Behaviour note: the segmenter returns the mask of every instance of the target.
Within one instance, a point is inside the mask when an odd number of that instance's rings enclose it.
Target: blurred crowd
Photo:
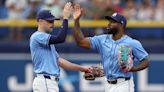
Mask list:
[[[130,20],[155,20],[159,21],[164,20],[164,0],[1,0],[0,3],[0,18],[3,19],[34,19],[36,15],[36,12],[43,9],[48,9],[53,11],[56,17],[62,17],[62,11],[65,3],[69,1],[73,3],[80,3],[81,5],[84,9],[84,13],[83,18],[88,19],[103,19],[105,15],[110,15],[114,12],[118,12],[124,15]]]
[[[105,14],[106,15],[112,15],[114,11],[122,14],[125,15],[128,20],[147,21],[151,20],[156,21],[163,21],[164,19],[164,0],[0,0],[0,19],[5,19],[20,20],[25,19],[23,20],[30,19],[35,19],[37,12],[43,9],[47,9],[52,11],[56,17],[61,18],[62,18],[63,12],[63,8],[67,1],[68,2],[72,2],[73,4],[78,3],[84,8],[84,13],[82,17],[84,19],[93,20],[100,19],[104,19]],[[32,33],[37,30],[36,27],[0,27],[0,38],[1,40],[6,39],[4,40],[19,41],[28,41]],[[91,36],[101,34],[105,32],[103,28],[84,28],[82,29],[83,31],[85,36]],[[141,31],[137,37],[143,35],[143,37],[150,37],[150,38],[156,33],[157,33],[157,37],[162,37],[160,36],[164,33],[158,32],[153,33],[155,32],[154,31],[150,32],[150,28],[149,31],[149,35],[148,33],[143,34],[143,31],[142,29]],[[72,31],[72,29],[69,29],[67,37],[66,42],[73,42]],[[139,32],[137,28],[137,32]],[[133,31],[128,31],[131,32]]]

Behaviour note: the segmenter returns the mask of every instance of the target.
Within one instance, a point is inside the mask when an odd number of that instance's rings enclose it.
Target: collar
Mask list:
[[[109,43],[107,42],[119,43],[128,38],[128,36],[126,35],[122,36],[121,38],[117,40],[113,40],[112,37],[112,35],[107,35],[105,42]]]

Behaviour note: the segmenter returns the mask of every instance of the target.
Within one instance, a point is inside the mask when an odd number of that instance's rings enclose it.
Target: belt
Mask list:
[[[59,77],[48,75],[40,74],[36,74],[36,77],[39,77],[49,79],[56,81],[59,81]]]
[[[106,81],[110,84],[115,84],[125,81],[130,80],[130,77],[124,78],[121,77],[115,80],[108,80]]]

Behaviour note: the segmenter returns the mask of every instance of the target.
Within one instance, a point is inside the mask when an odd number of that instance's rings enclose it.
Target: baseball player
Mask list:
[[[35,77],[33,83],[33,92],[59,92],[58,83],[60,72],[59,66],[65,69],[76,70],[83,72],[91,72],[91,69],[88,67],[81,66],[71,63],[68,61],[60,57],[59,56],[55,48],[54,44],[61,43],[63,43],[65,40],[66,35],[68,28],[68,19],[71,14],[71,11],[72,7],[71,3],[67,3],[64,8],[63,18],[63,22],[62,27],[58,35],[52,35],[48,33],[51,32],[53,30],[54,20],[58,20],[53,15],[50,10],[42,10],[37,14],[38,30],[34,33],[32,35],[30,39],[30,47],[31,53],[34,69]]]
[[[148,67],[149,63],[148,56],[148,54],[144,49],[139,41],[132,38],[125,34],[126,28],[126,18],[120,14],[116,13],[115,13],[111,16],[105,16],[105,17],[109,22],[106,29],[108,33],[106,34],[101,35],[92,37],[84,37],[81,31],[80,30],[80,25],[79,20],[82,14],[82,9],[79,4],[77,4],[73,7],[75,7],[73,15],[74,21],[75,21],[74,26],[74,35],[77,45],[84,48],[95,49],[98,51],[101,57],[105,75],[107,80],[105,84],[105,92],[134,92],[133,73],[144,69]],[[140,64],[133,66],[133,63],[134,59],[140,61]],[[122,61],[126,62],[130,62],[128,67],[124,63],[120,65],[119,62],[123,62]]]

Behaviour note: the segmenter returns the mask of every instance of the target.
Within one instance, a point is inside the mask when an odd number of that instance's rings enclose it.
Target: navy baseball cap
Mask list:
[[[60,19],[55,17],[50,10],[40,10],[37,14],[36,20],[37,18],[37,20],[41,19],[50,21],[55,20],[60,20]]]
[[[122,15],[118,13],[113,13],[112,16],[106,16],[104,17],[108,20],[112,20],[115,21],[124,25],[125,28],[127,23],[127,22],[126,18]]]

